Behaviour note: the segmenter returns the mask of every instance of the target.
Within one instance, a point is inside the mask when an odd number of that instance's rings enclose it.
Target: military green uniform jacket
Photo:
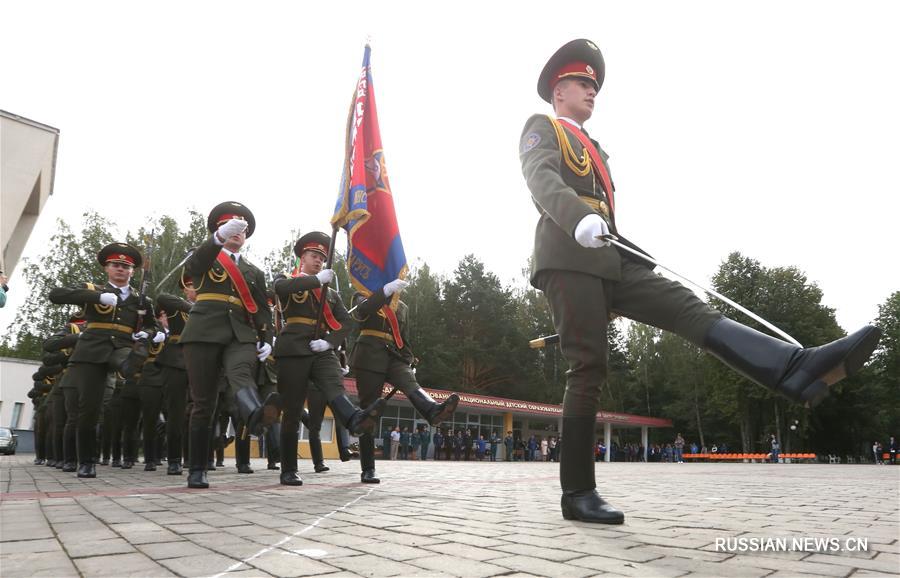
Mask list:
[[[148,343],[148,357],[143,362],[140,375],[138,379],[138,385],[143,386],[156,387],[160,387],[164,384],[164,380],[162,366],[158,364],[158,357],[167,347],[165,341],[158,344],[152,343]]]
[[[173,295],[162,293],[157,298],[157,306],[160,311],[166,314],[169,332],[165,343],[165,347],[156,359],[156,365],[182,369],[186,368],[184,361],[183,350],[180,341],[191,310],[192,304],[186,300]]]
[[[54,334],[43,342],[42,347],[47,355],[64,355],[65,361],[61,363],[63,370],[55,379],[51,395],[61,395],[61,390],[69,359],[82,333],[80,327],[73,323],[67,323],[64,330]]]
[[[258,333],[262,333],[265,340],[271,339],[268,334],[270,314],[266,298],[266,285],[263,273],[243,255],[237,265],[250,289],[251,294],[257,304],[258,311],[253,317],[245,310],[235,287],[223,268],[216,260],[221,248],[210,236],[191,256],[185,264],[185,273],[192,278],[199,297],[192,308],[180,339],[181,344],[196,342],[227,344],[235,340],[242,343],[255,343],[258,339]]]
[[[614,247],[596,248],[583,248],[574,238],[575,228],[582,218],[593,212],[601,214],[610,226],[612,232],[616,234],[614,218],[603,214],[602,210],[595,210],[584,197],[609,205],[608,200],[592,169],[585,176],[579,176],[564,160],[556,131],[547,115],[534,115],[526,123],[520,143],[520,158],[523,174],[540,217],[536,228],[531,276],[532,285],[540,270],[551,269],[577,271],[616,281],[621,279],[621,257]],[[583,147],[576,137],[565,130],[565,135],[573,149],[581,156]],[[606,153],[597,146],[602,161],[608,170]]]
[[[415,359],[408,336],[408,306],[401,300],[395,312],[404,348],[398,348],[394,339],[391,326],[381,309],[388,302],[381,288],[366,299],[359,292],[354,295],[353,302],[357,307],[352,316],[359,322],[361,333],[350,356],[350,365],[354,370],[361,369],[378,372],[386,372],[391,358],[398,359],[411,366]]]
[[[315,275],[304,275],[299,277],[278,279],[273,285],[280,304],[282,316],[285,324],[275,344],[273,355],[277,358],[292,356],[307,356],[316,354],[309,349],[309,342],[315,338],[315,324],[318,314],[319,304],[311,291],[322,286]],[[319,338],[326,340],[336,349],[348,334],[351,319],[337,291],[328,287],[327,300],[335,319],[342,325],[338,331],[328,329],[323,316],[323,326],[319,333]]]
[[[100,305],[100,292],[113,292],[113,285],[97,286],[87,282],[83,288],[56,288],[50,291],[49,300],[56,304],[70,304],[82,306],[87,323],[69,360],[73,363],[90,363],[103,364],[108,363],[116,350],[133,347],[132,333],[142,329],[152,336],[157,328],[151,304],[142,317],[139,313],[141,298],[137,291],[132,289],[127,299],[116,306]]]

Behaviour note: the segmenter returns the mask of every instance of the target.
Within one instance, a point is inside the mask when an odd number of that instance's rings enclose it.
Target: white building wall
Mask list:
[[[32,374],[40,367],[40,362],[12,358],[0,357],[0,410],[0,427],[10,427],[15,403],[23,403],[21,415],[17,430],[32,430],[34,414],[33,405],[27,395],[28,391],[33,387]]]

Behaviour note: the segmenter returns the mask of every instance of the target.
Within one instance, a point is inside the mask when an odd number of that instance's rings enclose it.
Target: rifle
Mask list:
[[[152,311],[152,307],[149,301],[147,294],[152,277],[151,268],[152,257],[154,252],[155,230],[152,229],[149,235],[149,241],[147,241],[147,245],[145,257],[142,264],[140,284],[140,302],[138,308],[138,316],[135,327],[135,333],[141,330],[144,317],[147,315],[148,311]]]

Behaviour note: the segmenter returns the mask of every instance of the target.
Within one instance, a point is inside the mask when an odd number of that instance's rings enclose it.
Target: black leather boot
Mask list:
[[[64,431],[63,450],[63,460],[62,471],[67,472],[74,472],[78,470],[77,449],[77,437],[76,428],[72,427],[66,427]]]
[[[267,395],[264,401],[260,399],[258,392],[254,387],[241,387],[235,394],[235,400],[242,422],[246,424],[252,434],[258,436],[263,434],[263,430],[277,421],[281,408],[280,395],[276,392],[272,392]]]
[[[189,473],[187,485],[190,488],[204,489],[209,487],[206,471],[206,464],[209,455],[210,431],[208,427],[191,428],[189,435],[189,440],[190,448],[188,453],[189,459]]]
[[[96,478],[96,470],[95,465],[92,461],[91,463],[84,463],[79,466],[77,473],[77,478]]]
[[[283,471],[280,475],[280,482],[282,485],[295,486],[301,486],[303,483],[301,477],[297,471]]]
[[[180,461],[172,461],[168,463],[167,475],[182,475],[183,471],[182,465]]]
[[[622,524],[624,520],[624,514],[609,504],[599,496],[595,489],[572,492],[564,492],[561,501],[562,514],[565,519],[604,524]]]
[[[277,421],[271,425],[266,434],[266,447],[267,469],[272,470],[279,470],[278,464],[281,460],[281,453],[280,448],[282,423]]]
[[[350,448],[349,431],[338,423],[335,424],[336,436],[336,441],[338,448],[340,460],[344,462],[350,461],[354,455],[354,451]]]
[[[238,473],[245,474],[251,474],[255,472],[250,465],[250,441],[249,436],[242,439],[242,436],[238,436],[235,440],[235,449],[236,465]]]
[[[412,405],[428,422],[432,426],[436,426],[451,418],[457,407],[460,400],[459,396],[455,393],[450,395],[445,401],[439,404],[423,389],[421,387],[407,395]]]
[[[345,395],[341,395],[328,402],[336,419],[355,436],[365,433],[373,434],[386,405],[386,401],[381,397],[364,410],[359,408]]]
[[[379,479],[375,477],[375,458],[374,437],[369,434],[363,434],[359,439],[360,460],[361,470],[361,481],[364,483],[380,483]]]
[[[122,467],[122,461],[118,459],[113,459],[110,465],[111,467],[120,468]]]
[[[322,473],[330,470],[331,469],[324,464],[323,452],[319,432],[312,432],[310,429],[309,434],[309,446],[315,473]]]
[[[565,441],[561,446],[560,461],[560,480],[563,491],[561,506],[563,517],[570,520],[574,519],[586,522],[609,524],[620,524],[624,522],[624,514],[604,501],[595,491],[594,460],[595,431],[596,421],[595,417],[563,417],[563,434]]]
[[[807,407],[814,407],[826,397],[830,386],[858,371],[869,358],[876,347],[882,333],[878,327],[867,326],[845,337],[819,347],[802,348],[759,332],[729,319],[723,318],[712,326],[705,339],[705,346],[709,352],[742,375]]]

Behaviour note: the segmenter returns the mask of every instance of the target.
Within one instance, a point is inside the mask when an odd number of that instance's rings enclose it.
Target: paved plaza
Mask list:
[[[623,526],[601,526],[562,520],[559,507],[558,465],[550,463],[430,462],[377,462],[381,485],[360,485],[358,462],[329,462],[330,473],[312,474],[309,462],[301,464],[304,486],[295,489],[278,485],[277,472],[266,471],[264,460],[254,460],[255,475],[238,475],[230,459],[226,469],[210,473],[211,490],[187,490],[184,477],[169,477],[163,471],[124,470],[98,466],[98,479],[82,480],[49,467],[32,465],[33,454],[0,458],[0,519],[0,574],[5,578],[40,576],[473,576],[595,576],[880,576],[900,573],[900,467],[866,465],[734,464],[597,464],[602,494],[627,514]]]

